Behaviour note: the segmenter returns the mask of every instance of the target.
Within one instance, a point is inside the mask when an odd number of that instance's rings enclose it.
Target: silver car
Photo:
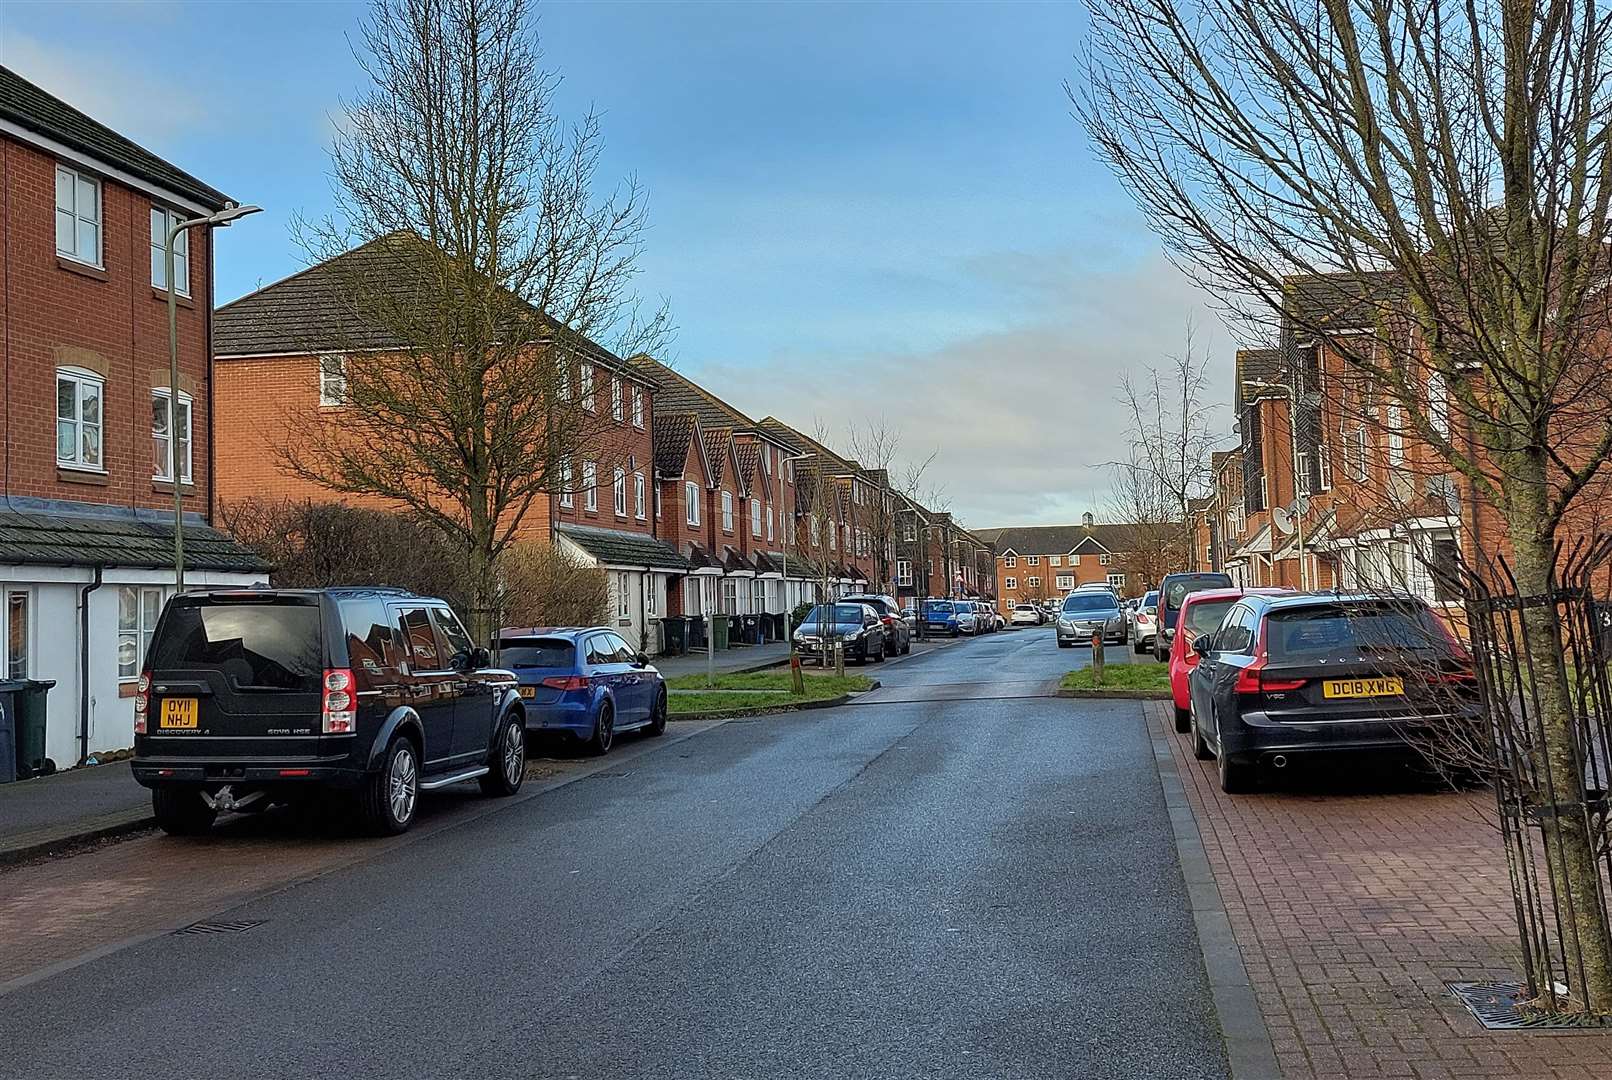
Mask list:
[[[1062,648],[1089,643],[1095,635],[1100,635],[1105,642],[1123,643],[1126,635],[1126,619],[1113,592],[1100,589],[1075,591],[1065,598],[1057,616],[1056,625],[1057,645]]]

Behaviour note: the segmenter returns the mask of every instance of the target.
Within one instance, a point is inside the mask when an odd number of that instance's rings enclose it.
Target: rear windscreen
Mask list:
[[[1395,655],[1409,652],[1419,654],[1448,650],[1448,641],[1432,614],[1425,609],[1373,605],[1309,608],[1274,612],[1268,617],[1266,630],[1268,655],[1274,660]]]
[[[1171,581],[1166,590],[1166,606],[1173,610],[1179,608],[1184,597],[1192,592],[1215,588],[1230,587],[1230,579],[1224,574],[1206,574]]]
[[[215,670],[233,686],[318,692],[323,675],[323,654],[319,606],[260,602],[224,605],[173,604],[153,645],[149,664],[152,671]]]
[[[930,601],[925,603],[924,610],[929,613],[944,614],[951,613],[953,609],[951,603],[946,601]]]
[[[516,667],[568,668],[573,665],[575,654],[574,643],[564,639],[535,639],[511,640],[505,639],[500,644],[499,664]]]
[[[1194,636],[1212,631],[1218,628],[1226,613],[1236,601],[1233,597],[1224,600],[1196,601],[1184,608],[1184,625]]]

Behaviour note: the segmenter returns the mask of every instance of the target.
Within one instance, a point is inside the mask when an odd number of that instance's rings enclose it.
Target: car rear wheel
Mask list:
[[[396,736],[388,745],[379,770],[366,779],[358,793],[360,820],[366,831],[376,835],[396,835],[408,830],[415,816],[419,792],[419,770],[414,745],[406,737]]]
[[[607,701],[602,704],[591,736],[585,744],[591,754],[598,756],[607,754],[613,745],[614,727],[614,707]]]
[[[656,699],[650,714],[650,720],[646,730],[647,734],[652,737],[663,735],[666,728],[668,715],[668,700],[666,688],[662,686],[657,689]]]
[[[1143,640],[1139,638],[1133,642],[1133,650],[1136,655],[1141,655],[1147,653],[1147,648]]]
[[[196,836],[205,834],[210,831],[216,817],[216,810],[205,801],[200,790],[195,788],[157,788],[152,791],[153,814],[160,828],[169,835],[180,836]]]
[[[1174,710],[1174,729],[1179,734],[1187,734],[1191,729],[1191,715],[1189,710],[1176,706]]]
[[[1228,755],[1223,752],[1218,755],[1218,770],[1221,791],[1228,794],[1243,794],[1255,790],[1257,777],[1255,767],[1251,764],[1230,761]]]
[[[485,796],[506,797],[516,794],[522,785],[526,769],[525,740],[525,722],[523,716],[516,714],[506,718],[500,738],[496,741],[488,762],[489,772],[480,779],[480,785]]]

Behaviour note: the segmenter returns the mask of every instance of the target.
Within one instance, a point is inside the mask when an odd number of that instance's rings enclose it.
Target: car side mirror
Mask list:
[[[491,663],[491,657],[487,648],[475,647],[467,654],[465,662],[467,670],[474,670],[489,667]]]
[[[640,651],[636,654],[634,662],[639,666],[647,666],[649,662],[649,658],[645,653]]]
[[[1194,652],[1200,657],[1206,657],[1213,651],[1214,635],[1205,634],[1200,636],[1193,641],[1192,646]]]

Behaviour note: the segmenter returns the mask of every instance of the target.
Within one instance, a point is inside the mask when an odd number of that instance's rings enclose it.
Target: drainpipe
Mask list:
[[[82,764],[87,760],[90,717],[90,704],[91,696],[89,662],[90,643],[89,596],[102,585],[104,568],[96,564],[92,582],[82,587],[80,597],[80,715],[79,732],[80,754],[77,763]]]

